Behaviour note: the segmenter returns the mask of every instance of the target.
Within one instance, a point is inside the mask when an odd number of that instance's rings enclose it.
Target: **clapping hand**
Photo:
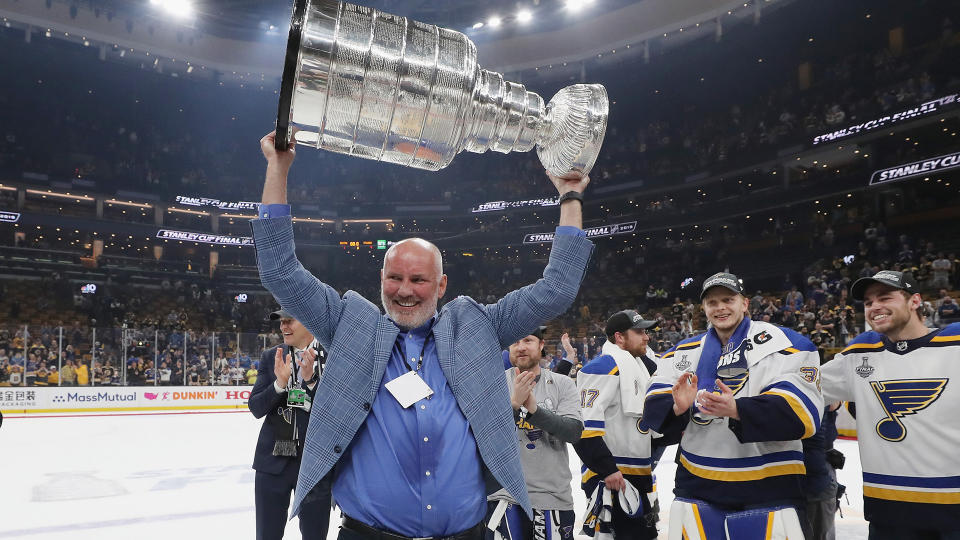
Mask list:
[[[286,388],[288,384],[291,373],[292,366],[289,354],[284,360],[283,347],[278,347],[275,356],[275,368],[274,372],[277,380],[277,385],[282,388]]]
[[[732,390],[719,379],[715,381],[721,393],[709,392],[705,391],[701,394],[699,408],[703,413],[714,416],[721,417],[727,417],[735,419],[739,419],[736,403]]]
[[[568,333],[564,333],[561,337],[561,345],[567,355],[567,359],[572,363],[576,363],[576,349],[572,345]]]
[[[678,416],[686,413],[696,400],[698,379],[696,375],[689,372],[684,372],[679,378],[672,388],[671,392],[674,400],[673,411]]]
[[[536,376],[530,371],[522,372],[518,371],[514,381],[513,390],[511,396],[511,404],[514,410],[519,410],[522,405],[531,414],[537,411],[537,405],[533,393],[533,389],[536,384]]]
[[[304,381],[309,381],[313,378],[315,369],[315,361],[317,357],[317,353],[313,347],[308,347],[301,355],[301,359],[297,360],[297,365],[301,368]]]

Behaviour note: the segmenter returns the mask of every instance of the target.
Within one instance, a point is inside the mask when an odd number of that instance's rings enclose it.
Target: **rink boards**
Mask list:
[[[41,415],[76,416],[95,414],[141,414],[186,411],[196,412],[215,411],[246,411],[252,386],[201,387],[197,386],[158,386],[154,387],[0,387],[0,412],[9,417]]]

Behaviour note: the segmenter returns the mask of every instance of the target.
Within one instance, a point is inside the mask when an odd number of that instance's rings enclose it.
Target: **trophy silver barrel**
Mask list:
[[[561,89],[545,107],[543,99],[520,84],[505,81],[501,74],[479,68],[475,43],[461,33],[360,6],[333,0],[295,0],[283,73],[278,112],[276,147],[285,150],[293,137],[297,143],[331,151],[428,170],[442,170],[462,150],[481,153],[491,150],[504,153],[536,149],[547,172],[559,176],[571,173],[587,174],[596,161],[607,127],[608,99],[603,85],[577,84]]]

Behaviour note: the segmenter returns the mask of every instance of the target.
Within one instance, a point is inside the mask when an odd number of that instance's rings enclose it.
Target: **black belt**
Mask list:
[[[483,540],[484,536],[484,526],[483,521],[472,527],[464,531],[446,536],[440,536],[420,538],[416,538],[408,537],[388,531],[375,528],[348,516],[344,515],[342,522],[342,527],[353,532],[360,534],[375,540]]]

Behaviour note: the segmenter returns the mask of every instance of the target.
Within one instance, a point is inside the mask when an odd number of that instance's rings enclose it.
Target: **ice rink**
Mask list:
[[[250,467],[261,422],[245,411],[234,413],[200,413],[60,418],[6,418],[0,431],[0,472],[2,500],[0,507],[0,538],[35,540],[118,540],[122,539],[193,540],[254,538],[254,472]],[[838,441],[837,447],[847,456],[846,468],[838,472],[840,481],[848,487],[848,499],[841,502],[843,517],[837,516],[837,538],[841,540],[865,539],[867,527],[862,515],[862,490],[856,441]],[[661,538],[665,538],[674,474],[673,449],[668,449],[656,471],[661,509]],[[578,486],[579,463],[571,448],[574,490],[578,520],[583,512],[584,498]],[[333,510],[328,538],[336,538],[340,512]],[[285,539],[300,539],[296,520],[288,523]]]

